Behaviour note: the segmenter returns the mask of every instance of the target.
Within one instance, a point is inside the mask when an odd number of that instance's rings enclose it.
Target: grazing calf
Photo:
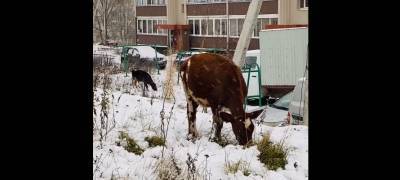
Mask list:
[[[151,77],[147,72],[140,70],[132,70],[132,79],[134,80],[133,85],[137,87],[138,81],[144,83],[144,87],[148,90],[148,83],[151,86],[154,91],[158,91],[157,90],[156,84],[153,81]]]
[[[252,140],[252,134],[254,129],[254,125],[251,120],[257,117],[263,110],[259,110],[251,113],[245,113],[243,108],[244,100],[247,94],[246,85],[239,67],[237,66],[231,61],[219,55],[207,53],[194,55],[186,61],[185,61],[181,67],[183,84],[187,100],[187,110],[189,129],[189,137],[198,138],[198,133],[196,129],[196,110],[199,104],[205,107],[211,107],[213,115],[213,123],[215,130],[215,138],[220,140],[221,136],[221,130],[223,126],[223,121],[232,123],[233,131],[240,145],[244,145],[248,143]]]

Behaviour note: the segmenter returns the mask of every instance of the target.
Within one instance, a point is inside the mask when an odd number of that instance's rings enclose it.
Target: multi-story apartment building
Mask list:
[[[171,46],[179,50],[213,48],[228,49],[232,54],[236,47],[246,14],[251,0],[137,0],[136,8],[137,24],[137,37],[136,42],[139,44],[149,44],[163,46],[167,47]],[[273,24],[304,24],[308,23],[308,10],[306,18],[302,18],[306,8],[302,8],[300,13],[301,17],[300,21],[291,21],[292,18],[296,19],[298,16],[291,7],[292,1],[303,2],[304,6],[309,4],[304,0],[263,0],[261,8],[249,47],[249,50],[255,49],[259,49],[259,31],[268,25]],[[279,12],[285,13],[281,19]],[[278,3],[285,1],[283,5]]]
[[[279,0],[278,8],[279,20],[279,24],[308,24],[308,0]]]

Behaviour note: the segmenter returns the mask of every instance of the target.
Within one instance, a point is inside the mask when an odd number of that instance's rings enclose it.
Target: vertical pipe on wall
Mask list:
[[[229,52],[229,33],[230,27],[229,12],[229,0],[226,0],[226,15],[227,19],[226,24],[226,38],[227,36],[226,41],[226,51]],[[221,25],[222,27],[222,23],[221,21]]]

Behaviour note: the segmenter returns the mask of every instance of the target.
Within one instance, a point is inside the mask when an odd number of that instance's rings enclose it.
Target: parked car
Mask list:
[[[289,124],[296,125],[308,125],[308,122],[303,121],[304,113],[304,106],[306,101],[306,97],[308,97],[308,79],[307,79],[303,77],[299,79],[295,87],[293,92],[293,96],[289,105],[289,108],[287,116],[288,116],[288,120]]]
[[[152,64],[157,65],[154,63],[157,63],[161,70],[165,68],[167,63],[165,55],[162,54],[156,51],[153,47],[149,46],[129,46],[127,50],[127,52],[128,62],[131,64],[135,64],[139,66],[143,65],[144,64]],[[122,55],[121,58],[123,57]]]
[[[265,116],[263,120],[263,124],[265,124],[269,126],[282,126],[287,124],[287,115],[289,107],[289,105],[293,95],[293,91],[291,91],[277,100],[276,102],[268,106],[266,112]]]
[[[280,98],[272,104],[270,106],[274,108],[283,110],[288,111],[289,107],[289,105],[293,96],[293,91],[290,92]]]
[[[187,51],[179,53],[178,53],[174,62],[175,64],[175,65],[179,66],[180,65],[193,55],[198,54],[204,53],[205,52],[195,51]]]
[[[118,46],[118,42],[114,40],[107,40],[103,43],[99,43],[100,45],[111,46],[115,46],[113,47]]]

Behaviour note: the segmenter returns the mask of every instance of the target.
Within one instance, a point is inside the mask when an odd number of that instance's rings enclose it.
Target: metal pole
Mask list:
[[[229,52],[229,33],[230,27],[229,12],[229,0],[226,0],[226,14],[227,18],[226,27],[226,51]],[[222,25],[222,22],[221,23]]]
[[[127,46],[123,46],[122,49],[122,59],[125,73],[126,73],[125,77],[129,76],[127,75],[128,69],[128,65],[127,52],[128,54],[127,49],[129,49],[125,47]]]
[[[306,83],[305,92],[305,100],[303,116],[304,125],[308,126],[308,120],[309,116],[308,111],[309,107],[308,109],[308,83]],[[308,44],[307,47],[307,58],[306,67],[305,82],[309,81],[308,80]]]
[[[155,51],[155,61],[158,73],[158,76],[160,74],[159,69],[160,69],[159,66],[157,56],[157,51],[155,45],[153,45],[153,47]]]
[[[262,97],[261,94],[261,71],[259,66],[257,65],[259,64],[256,64],[258,72],[258,79],[259,93],[258,91],[259,99],[259,106],[261,107],[262,106],[261,97]]]
[[[137,3],[136,0],[133,0],[133,5],[134,9],[133,14],[134,12],[134,36],[133,38],[134,42],[132,44],[136,45],[137,43],[137,26],[138,28],[137,19],[136,9],[137,5],[136,7]]]
[[[246,84],[247,94],[248,92],[250,80],[251,68],[251,66],[247,67],[245,67],[245,72],[246,70],[248,75],[247,80],[247,86]],[[248,100],[248,96],[246,94],[244,106],[244,110],[246,110],[247,100]]]

